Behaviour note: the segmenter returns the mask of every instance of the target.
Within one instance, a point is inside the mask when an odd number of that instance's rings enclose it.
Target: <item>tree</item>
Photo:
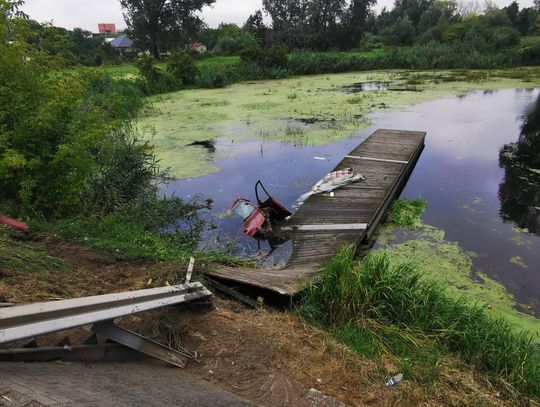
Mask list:
[[[529,9],[527,8],[523,8],[518,14],[514,23],[515,28],[523,35],[527,35],[529,28],[530,24],[530,20]]]
[[[521,228],[527,228],[529,232],[540,236],[540,193],[540,175],[532,171],[540,168],[540,97],[530,105],[522,125],[519,141],[504,146],[500,153],[500,167],[505,169],[505,177],[499,188],[499,196],[501,203],[500,213],[503,219],[514,223]]]
[[[478,0],[462,0],[457,3],[457,14],[463,17],[467,17],[472,15],[476,15],[480,14],[483,8],[481,4]]]
[[[268,42],[276,44],[286,44],[290,49],[301,48],[305,48],[308,41],[309,34],[308,15],[307,10],[310,0],[263,0],[263,9],[272,18],[272,31]]]
[[[264,11],[269,14],[272,20],[272,33],[271,38],[272,42],[286,44],[290,49],[303,48],[324,49],[340,45],[339,37],[343,27],[343,23],[346,18],[347,0],[302,0],[298,1],[288,0],[263,0]]]
[[[344,15],[345,8],[346,4],[345,0],[312,0],[308,5],[307,9],[310,26],[318,34],[323,33],[328,30],[335,30],[340,20]]]
[[[451,21],[456,14],[457,6],[455,2],[449,1],[435,1],[425,11],[420,18],[419,23],[417,28],[419,33],[422,33],[436,26],[440,23],[444,21]]]
[[[519,11],[519,6],[517,2],[513,1],[510,5],[504,8],[508,16],[512,23],[513,24],[515,24],[518,17]]]
[[[350,4],[348,9],[348,13],[347,24],[353,41],[355,42],[359,40],[365,30],[364,28],[372,6],[376,4],[376,0],[352,0]]]
[[[213,4],[216,0],[119,0],[124,11],[124,17],[133,38],[139,47],[150,50],[156,59],[159,59],[161,51],[172,48],[171,44],[177,43],[183,37],[191,35],[202,26],[202,21],[195,14],[205,6]]]
[[[394,43],[400,45],[409,45],[413,44],[415,37],[415,29],[411,21],[407,18],[401,18],[396,24],[393,28],[392,33],[394,37]]]
[[[307,9],[309,2],[308,0],[302,0],[298,1],[292,0],[263,0],[263,5],[265,12],[269,14],[272,20],[272,28],[277,31],[280,31],[288,27],[306,24],[307,20]]]
[[[8,42],[11,29],[10,25],[16,22],[15,18],[24,19],[28,17],[21,11],[21,7],[25,4],[23,0],[0,0],[0,38],[4,39]]]
[[[8,20],[8,19],[16,17],[22,17],[26,18],[26,15],[21,11],[21,7],[25,4],[23,0],[0,0],[0,15],[5,24]]]
[[[250,15],[244,25],[243,30],[255,36],[260,43],[264,45],[265,43],[267,30],[268,30],[264,22],[263,15],[261,10],[257,10],[254,14]]]
[[[392,10],[393,15],[399,16],[399,20],[407,18],[414,28],[417,28],[421,17],[428,8],[433,4],[434,0],[395,0],[394,10]],[[399,21],[398,23],[404,27],[406,26]]]

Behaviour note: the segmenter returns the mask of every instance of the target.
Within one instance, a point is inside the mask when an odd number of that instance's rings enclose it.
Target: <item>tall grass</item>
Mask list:
[[[515,327],[503,319],[492,318],[481,308],[462,298],[451,297],[441,285],[426,280],[413,264],[392,265],[387,254],[370,254],[361,262],[355,261],[353,248],[346,248],[324,268],[320,283],[310,285],[303,309],[309,319],[319,322],[343,334],[343,328],[347,326],[348,332],[343,342],[365,347],[365,327],[373,327],[383,333],[380,342],[384,343],[384,331],[390,327],[403,336],[409,336],[409,343],[427,340],[437,343],[449,351],[458,353],[463,360],[509,383],[524,394],[540,400],[540,356],[536,345],[530,335],[516,331]],[[391,335],[385,338],[396,337]]]
[[[33,222],[31,226],[36,230],[57,235],[67,240],[87,245],[101,251],[107,252],[122,260],[140,260],[152,262],[181,260],[191,256],[194,252],[205,223],[199,215],[199,210],[208,207],[196,202],[186,203],[178,199],[163,199],[151,197],[144,200],[133,200],[109,213],[101,214],[88,214],[83,216],[53,220],[49,222]]]
[[[57,272],[69,272],[69,267],[61,260],[51,256],[43,250],[29,246],[9,236],[17,234],[8,228],[0,225],[0,279],[16,276],[21,274],[36,275],[53,275]]]

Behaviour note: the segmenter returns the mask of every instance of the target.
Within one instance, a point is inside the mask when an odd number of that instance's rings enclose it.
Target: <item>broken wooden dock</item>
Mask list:
[[[356,174],[362,174],[366,180],[335,190],[332,194],[311,195],[284,227],[291,230],[293,245],[292,255],[284,268],[276,269],[223,268],[207,272],[210,276],[276,292],[280,294],[293,296],[304,289],[307,283],[317,274],[318,270],[344,246],[358,244],[372,236],[383,216],[393,201],[398,198],[410,176],[423,150],[426,133],[395,130],[377,130],[341,161],[334,171],[352,168]]]

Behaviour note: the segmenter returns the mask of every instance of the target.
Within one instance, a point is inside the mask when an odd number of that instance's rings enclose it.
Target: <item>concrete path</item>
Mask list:
[[[101,406],[128,407],[137,406],[221,407],[238,406],[254,406],[252,404],[218,388],[209,383],[193,378],[180,369],[172,368],[150,361],[141,363],[99,364],[57,363],[0,363],[0,406]]]

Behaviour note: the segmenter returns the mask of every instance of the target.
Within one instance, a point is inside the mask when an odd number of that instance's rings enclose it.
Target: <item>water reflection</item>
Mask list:
[[[540,311],[540,229],[537,216],[540,205],[540,174],[530,170],[540,169],[540,90],[501,90],[494,92],[475,92],[459,97],[451,97],[410,106],[402,110],[370,115],[373,127],[352,134],[350,138],[326,145],[306,145],[299,136],[297,143],[290,144],[267,137],[258,140],[237,142],[226,136],[218,140],[214,163],[221,171],[204,177],[172,182],[164,187],[163,193],[189,199],[200,192],[214,200],[213,211],[206,217],[219,227],[206,232],[202,250],[225,249],[234,254],[249,256],[262,254],[257,243],[242,235],[242,221],[230,215],[231,205],[238,196],[255,200],[253,187],[258,179],[263,180],[269,191],[287,207],[293,210],[297,199],[340,162],[342,158],[377,128],[390,128],[428,131],[426,148],[403,193],[404,198],[424,198],[430,203],[423,219],[426,223],[444,230],[448,241],[457,242],[466,250],[478,254],[473,260],[475,271],[482,272],[503,283],[521,303],[530,304]],[[499,157],[503,146],[517,156],[511,160]],[[528,228],[537,235],[518,230],[515,225]],[[263,255],[272,249],[265,244],[261,244]],[[285,247],[281,259],[285,259],[289,248]],[[233,151],[235,155],[220,153]],[[318,125],[299,123],[295,125]]]
[[[540,236],[540,95],[535,102],[531,104],[524,119],[520,136],[517,142],[508,144],[503,147],[500,154],[500,165],[505,171],[505,177],[499,188],[499,196],[501,203],[501,216],[504,221],[512,221],[519,227]]]

